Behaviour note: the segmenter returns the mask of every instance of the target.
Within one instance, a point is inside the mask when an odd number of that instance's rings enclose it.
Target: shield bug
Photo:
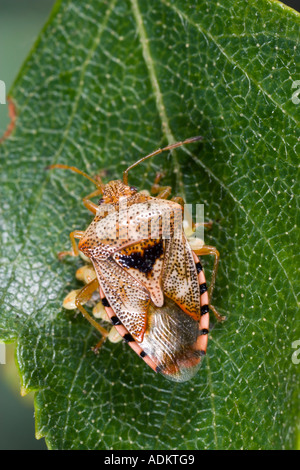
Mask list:
[[[76,230],[70,233],[72,250],[59,253],[59,257],[84,255],[89,264],[77,272],[77,277],[86,282],[83,288],[68,295],[63,303],[66,308],[78,308],[87,319],[101,334],[102,338],[96,347],[97,350],[106,338],[117,341],[119,335],[154,371],[162,373],[168,379],[178,381],[188,381],[199,368],[202,356],[206,354],[209,325],[209,308],[213,311],[219,321],[223,319],[210,302],[215,281],[219,258],[216,248],[204,245],[192,250],[182,227],[183,200],[179,197],[168,200],[172,188],[159,186],[162,175],[157,175],[152,190],[156,197],[128,185],[128,172],[143,161],[160,153],[187,144],[199,141],[202,137],[194,137],[157,150],[139,160],[124,171],[122,179],[103,184],[100,179],[94,179],[75,167],[60,164],[52,165],[49,169],[59,168],[72,170],[84,176],[95,184],[97,189],[83,199],[83,204],[96,216],[85,231]],[[104,319],[109,319],[114,328],[112,333],[100,325],[83,306],[97,291],[100,296],[100,302],[96,307]],[[214,255],[214,267],[211,281],[208,288],[199,256]],[[97,205],[89,198],[101,196]],[[78,247],[75,239],[79,239]]]

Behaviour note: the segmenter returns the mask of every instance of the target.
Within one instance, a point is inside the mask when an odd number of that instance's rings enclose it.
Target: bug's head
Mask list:
[[[125,184],[120,180],[113,180],[108,183],[104,186],[102,198],[99,200],[99,204],[105,203],[107,204],[114,203],[118,202],[120,197],[130,197],[137,193],[137,187],[129,186]]]

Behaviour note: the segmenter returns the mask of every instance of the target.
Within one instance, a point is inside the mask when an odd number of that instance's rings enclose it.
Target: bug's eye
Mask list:
[[[98,205],[101,205],[104,201],[103,197],[102,199],[101,197],[98,202]]]
[[[130,189],[131,191],[136,192],[139,190],[134,186],[131,186]]]

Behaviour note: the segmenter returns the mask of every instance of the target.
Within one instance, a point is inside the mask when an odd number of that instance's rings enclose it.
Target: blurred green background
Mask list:
[[[26,58],[39,32],[45,23],[54,4],[54,0],[0,0],[0,80],[4,80],[8,92],[23,62]],[[23,399],[20,395],[20,385],[14,359],[14,348],[10,345],[6,347],[7,359],[7,365],[0,365],[0,450],[46,449],[44,439],[36,440],[34,436],[34,420],[33,393]],[[0,137],[5,130],[9,121],[7,111],[7,105],[0,105]],[[284,2],[299,11],[299,0]]]
[[[26,58],[40,31],[46,21],[55,2],[54,0],[0,0],[0,80],[4,81],[6,85],[7,94],[22,64]],[[0,135],[2,135],[9,121],[6,106],[0,104]]]
[[[0,80],[4,81],[8,92],[22,64],[26,58],[40,31],[47,19],[55,0],[0,0]],[[17,371],[14,361],[14,351],[12,345],[7,345],[6,350],[7,361],[6,365],[0,365],[0,450],[46,449],[45,440],[35,440],[34,419],[33,392],[26,397],[20,397],[20,385]],[[9,121],[6,105],[0,103],[0,136],[2,135]]]

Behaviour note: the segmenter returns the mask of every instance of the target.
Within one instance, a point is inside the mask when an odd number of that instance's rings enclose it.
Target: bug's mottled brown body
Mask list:
[[[170,192],[166,187],[156,198],[127,185],[127,174],[130,167],[124,174],[124,181],[116,180],[104,185],[100,183],[97,190],[89,196],[103,195],[97,206],[85,197],[84,203],[96,216],[84,232],[72,232],[71,236],[73,252],[62,252],[61,257],[66,254],[77,255],[79,249],[91,262],[95,273],[92,280],[76,295],[75,304],[92,324],[100,331],[105,339],[108,334],[86,311],[83,306],[94,290],[98,289],[107,315],[120,335],[149,366],[172,380],[183,381],[192,377],[198,369],[201,358],[206,353],[209,324],[209,306],[218,260],[218,252],[212,247],[203,246],[195,253],[191,248],[182,227],[182,206],[176,200],[166,200]],[[215,254],[215,268],[209,293],[203,270],[197,255]],[[184,142],[189,143],[200,139],[195,138]],[[80,238],[77,248],[74,238]],[[141,160],[160,152],[157,151]],[[56,167],[69,168],[57,164]],[[166,148],[173,148],[181,143]],[[74,171],[81,172],[71,167]]]

